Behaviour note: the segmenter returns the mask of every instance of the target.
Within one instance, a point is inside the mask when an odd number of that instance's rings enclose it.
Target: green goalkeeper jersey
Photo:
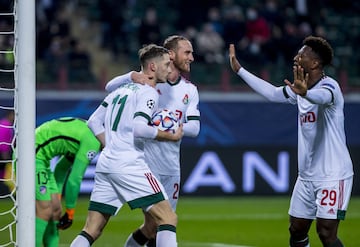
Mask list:
[[[66,177],[67,177],[65,188],[65,206],[70,209],[75,207],[80,188],[81,182],[88,165],[100,150],[100,143],[88,127],[85,120],[76,118],[66,117],[65,118],[55,119],[44,123],[36,129],[36,160],[41,160],[46,162],[39,162],[45,164],[50,170],[50,161],[55,157],[61,157],[55,168],[55,176],[60,194]],[[67,162],[63,162],[64,158],[65,158]]]

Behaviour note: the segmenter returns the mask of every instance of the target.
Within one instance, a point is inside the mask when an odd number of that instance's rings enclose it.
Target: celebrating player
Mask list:
[[[66,229],[71,226],[75,211],[75,208],[83,176],[89,164],[99,151],[100,147],[100,143],[95,137],[84,120],[75,118],[66,117],[45,122],[36,129],[36,229],[36,247],[44,246],[55,247],[59,245],[59,238],[58,229]],[[59,197],[64,190],[66,211],[61,218],[62,209]],[[50,162],[56,156],[60,157],[56,163],[54,172],[51,171]]]
[[[303,40],[303,45],[294,58],[293,72],[294,76],[294,82],[285,80],[286,86],[276,87],[252,74],[243,68],[236,58],[234,45],[230,45],[229,52],[230,63],[233,71],[239,75],[254,90],[268,99],[275,102],[298,104],[298,177],[292,194],[289,211],[290,219],[290,247],[310,247],[308,233],[313,220],[316,219],[316,226],[318,235],[324,247],[339,247],[343,246],[337,235],[339,221],[344,219],[350,198],[353,180],[353,165],[346,144],[346,139],[344,129],[344,115],[343,111],[344,101],[342,93],[337,81],[330,77],[325,75],[324,67],[332,63],[333,51],[327,40],[319,37],[309,36]]]
[[[170,54],[172,72],[171,72],[166,83],[157,84],[156,88],[159,93],[159,109],[168,109],[177,114],[178,119],[183,125],[184,135],[190,137],[196,137],[200,130],[200,113],[198,108],[199,100],[199,96],[196,86],[181,76],[181,73],[186,73],[190,72],[190,65],[193,61],[193,50],[191,42],[183,36],[174,35],[167,38],[164,43],[164,47],[168,49]],[[175,212],[179,195],[180,185],[180,147],[181,141],[170,143],[165,143],[154,140],[145,142],[145,158],[150,168],[163,185],[168,195],[172,207]],[[153,221],[149,215],[145,213],[145,224],[131,234],[128,238],[125,246],[129,247],[136,246],[142,246],[148,242],[146,246],[155,246],[154,241],[156,227]],[[131,72],[125,75],[116,77],[106,85],[106,91],[112,91],[120,85],[129,81],[133,78],[137,82],[147,81],[149,78],[138,72]]]
[[[156,219],[157,230],[156,237],[158,246],[177,247],[176,234],[177,215],[172,210],[163,187],[150,170],[144,158],[144,139],[154,139],[178,142],[183,136],[182,125],[174,133],[159,130],[154,126],[149,125],[151,117],[158,105],[158,93],[155,89],[156,82],[165,82],[171,70],[170,65],[170,58],[168,50],[160,46],[148,45],[139,50],[139,56],[143,73],[152,79],[145,85],[131,83],[121,86],[107,96],[102,103],[91,116],[87,124],[105,147],[99,158],[96,166],[95,183],[91,196],[87,220],[82,232],[75,238],[71,245],[72,247],[89,246],[98,238],[111,216],[116,214],[124,203],[128,203],[131,209],[140,208]]]

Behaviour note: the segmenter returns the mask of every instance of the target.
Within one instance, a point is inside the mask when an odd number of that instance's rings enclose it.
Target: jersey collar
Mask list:
[[[170,82],[168,79],[167,82],[170,86],[174,86],[178,84],[179,84],[180,80],[181,80],[181,76],[179,76],[175,82]]]

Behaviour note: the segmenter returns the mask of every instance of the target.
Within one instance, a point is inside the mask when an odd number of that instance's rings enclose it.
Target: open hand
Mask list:
[[[229,58],[231,67],[234,72],[237,73],[241,67],[241,66],[239,62],[236,57],[235,48],[234,44],[230,44],[229,49]]]
[[[182,122],[179,126],[179,128],[175,131],[174,136],[174,141],[178,141],[179,140],[183,137],[184,133],[183,129],[183,125]]]
[[[294,66],[293,67],[294,81],[292,84],[289,80],[285,79],[285,83],[293,90],[293,92],[301,96],[306,96],[307,91],[308,87],[307,85],[308,85],[309,74],[307,72],[305,75],[304,70],[300,65],[296,65]]]

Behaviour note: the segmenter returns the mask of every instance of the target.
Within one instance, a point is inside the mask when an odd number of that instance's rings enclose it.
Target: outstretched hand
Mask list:
[[[229,58],[231,67],[234,72],[237,73],[241,67],[241,66],[239,62],[236,57],[235,48],[234,44],[230,44],[229,49]]]
[[[309,75],[307,72],[305,75],[304,70],[300,65],[296,65],[298,66],[293,66],[294,81],[292,84],[289,80],[285,79],[285,83],[291,88],[293,92],[301,96],[306,96],[307,91],[308,89],[308,85]]]

